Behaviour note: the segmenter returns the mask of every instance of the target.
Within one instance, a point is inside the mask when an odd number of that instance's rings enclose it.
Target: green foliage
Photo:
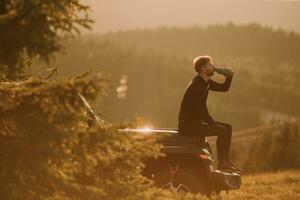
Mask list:
[[[300,143],[300,138],[299,123],[288,123],[286,122],[282,128],[278,131],[274,130],[268,133],[264,134],[260,137],[252,144],[252,148],[248,157],[245,163],[245,166],[248,170],[253,171],[279,170],[288,169],[299,169],[300,165],[300,151],[299,147]]]
[[[47,199],[58,200],[119,199],[127,200],[142,199],[197,199],[192,195],[177,197],[168,192],[159,190],[153,187],[152,182],[141,175],[143,167],[141,160],[159,155],[159,145],[155,144],[153,140],[142,141],[134,140],[131,134],[122,134],[116,130],[127,124],[121,124],[102,128],[96,124],[89,126],[88,121],[89,113],[77,94],[78,91],[91,102],[97,101],[105,95],[108,85],[107,79],[103,78],[99,73],[90,77],[82,76],[53,80],[46,80],[34,78],[20,82],[2,82],[0,88],[0,173],[0,189],[1,199],[10,200],[20,199],[29,200]]]
[[[17,74],[23,73],[24,68],[24,60],[27,56],[29,59],[36,57],[48,62],[51,55],[61,49],[61,39],[78,34],[81,27],[90,28],[91,21],[88,15],[89,11],[89,7],[83,4],[78,0],[74,0],[70,1],[66,0],[0,0],[0,47],[0,68],[2,72],[6,74],[8,78],[12,78]]]

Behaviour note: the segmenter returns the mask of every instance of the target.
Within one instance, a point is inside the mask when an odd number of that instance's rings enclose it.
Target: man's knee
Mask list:
[[[232,126],[229,124],[226,125],[228,132],[232,133],[230,132],[232,132]]]
[[[226,128],[226,135],[230,137],[232,136],[232,126],[230,124],[226,124],[225,126]]]
[[[226,125],[219,125],[218,128],[219,135],[222,137],[222,136],[226,137],[227,136],[231,136],[232,134],[232,128],[230,124]]]
[[[223,122],[217,122],[217,124],[222,126],[226,127],[227,131],[228,132],[232,132],[232,128],[231,124]]]

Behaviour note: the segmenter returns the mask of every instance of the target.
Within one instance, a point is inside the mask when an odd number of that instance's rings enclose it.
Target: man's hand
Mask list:
[[[217,68],[214,70],[218,73],[230,78],[232,78],[234,74],[234,72],[229,69],[225,68]]]

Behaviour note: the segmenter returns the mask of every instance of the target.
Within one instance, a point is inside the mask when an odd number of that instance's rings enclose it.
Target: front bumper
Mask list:
[[[218,170],[214,170],[212,173],[212,181],[214,186],[219,190],[226,190],[239,189],[241,185],[241,178],[240,174],[233,172],[223,172]]]

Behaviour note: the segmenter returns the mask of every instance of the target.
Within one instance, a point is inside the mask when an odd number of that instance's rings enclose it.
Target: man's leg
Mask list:
[[[226,161],[229,162],[230,162],[230,150],[232,134],[232,126],[230,124],[218,121],[216,121],[217,124],[225,127],[226,129],[227,130],[223,132],[224,134],[224,138],[226,145],[225,143],[224,156]]]
[[[202,125],[202,130],[200,130],[200,134],[204,136],[217,136],[216,144],[217,150],[218,159],[219,165],[218,165],[219,167],[225,163],[227,158],[226,156],[227,152],[228,144],[228,129],[227,127],[222,125],[223,124],[219,124],[215,125],[206,125],[206,129],[205,127],[204,129]]]
[[[234,169],[240,171],[241,171],[245,170],[233,164],[230,158],[230,150],[232,134],[232,126],[230,124],[218,121],[216,121],[217,124],[222,126],[226,127],[227,130],[225,135],[226,147],[224,152],[225,152],[224,158],[225,156],[225,161],[230,164],[230,166],[234,168]]]
[[[184,123],[180,124],[179,129],[180,134],[187,136],[200,137],[213,136],[217,136],[216,147],[217,147],[218,163],[219,161],[218,169],[225,170],[234,170],[230,164],[226,162],[225,153],[226,153],[226,149],[228,146],[227,142],[228,138],[229,137],[225,137],[228,135],[228,129],[227,127],[220,124],[213,125],[205,123]]]
[[[218,160],[219,164],[223,163],[226,159],[225,156],[227,145],[226,137],[227,133],[227,128],[221,124],[217,125],[212,125],[205,123],[198,123],[196,124],[192,124],[190,125],[186,124],[181,127],[182,132],[187,136],[205,137],[208,136],[217,136],[216,144],[217,150]]]

